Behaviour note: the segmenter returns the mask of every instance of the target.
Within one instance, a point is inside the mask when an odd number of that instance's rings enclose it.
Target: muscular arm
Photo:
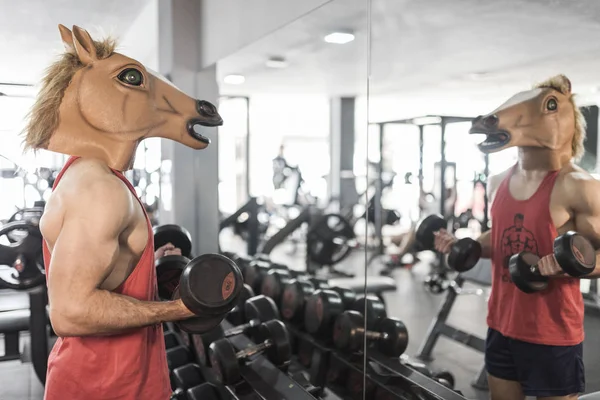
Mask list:
[[[600,278],[600,182],[587,174],[581,173],[572,173],[570,176],[565,178],[565,188],[571,195],[569,200],[574,217],[575,227],[576,231],[588,239],[592,244],[596,250],[596,268],[592,274],[581,277],[584,278]]]
[[[488,199],[490,207],[492,203],[495,196],[496,191],[498,187],[504,178],[508,170],[498,175],[494,175],[489,177],[487,185]],[[481,258],[491,258],[492,254],[491,229],[481,234],[477,240],[482,246],[482,253]]]
[[[115,266],[120,247],[127,245],[119,241],[121,234],[129,227],[134,204],[132,198],[117,177],[101,174],[80,185],[75,184],[76,190],[71,186],[63,193],[62,206],[64,213],[62,225],[54,243],[48,278],[48,287],[51,323],[59,336],[79,336],[117,334],[127,330],[175,320],[188,318],[193,315],[180,301],[166,302],[141,301],[130,297],[103,290],[99,288]]]

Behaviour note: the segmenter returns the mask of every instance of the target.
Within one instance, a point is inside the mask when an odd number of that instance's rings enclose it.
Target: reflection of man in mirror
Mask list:
[[[284,157],[284,153],[285,145],[280,145],[278,154],[273,160],[273,184],[275,189],[280,189],[287,178],[290,174],[292,168],[288,164]]]

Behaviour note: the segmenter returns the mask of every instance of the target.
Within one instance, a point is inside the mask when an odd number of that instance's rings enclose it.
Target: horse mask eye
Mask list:
[[[546,109],[549,111],[556,111],[558,107],[558,105],[556,100],[557,99],[551,98],[547,101],[546,105]]]
[[[139,70],[132,68],[128,68],[123,71],[118,75],[118,79],[126,84],[134,86],[138,86],[142,85],[143,81],[143,74]]]

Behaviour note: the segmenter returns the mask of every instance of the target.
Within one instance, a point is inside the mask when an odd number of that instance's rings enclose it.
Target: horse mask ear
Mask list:
[[[75,52],[75,49],[73,41],[73,35],[71,31],[65,26],[61,24],[58,25],[58,26],[62,40],[66,50],[69,52]]]
[[[87,31],[77,26],[73,26],[73,32],[72,37],[76,53],[83,64],[87,65],[91,64],[98,59],[97,58],[96,48],[92,38]]]
[[[570,81],[566,76],[561,74],[562,75],[559,75],[561,82],[561,92],[565,95],[570,95],[572,90],[572,86]]]

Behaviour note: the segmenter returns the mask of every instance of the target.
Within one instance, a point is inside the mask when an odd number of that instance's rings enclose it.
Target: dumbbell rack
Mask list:
[[[374,351],[369,349],[368,354],[369,363],[366,373],[369,380],[382,390],[389,394],[389,398],[405,399],[407,395],[412,398],[415,394],[420,395],[422,399],[466,400],[463,396],[405,365],[401,363],[399,359],[391,359],[383,356]],[[352,361],[348,355],[333,349],[319,341],[310,335],[299,330],[291,324],[287,324],[288,330],[297,340],[308,343],[313,349],[310,371],[310,381],[313,385],[321,387],[327,386],[326,377],[332,357],[350,370],[363,374],[363,366]]]
[[[245,381],[253,388],[258,395],[266,399],[314,400],[315,398],[300,385],[289,376],[281,371],[277,368],[263,356],[255,357],[252,362],[240,366],[240,374]],[[235,349],[239,351],[255,344],[244,335],[237,335],[228,339]],[[226,320],[221,323],[224,330],[232,328],[234,326]]]
[[[444,336],[449,339],[462,344],[481,353],[485,353],[485,340],[479,337],[461,330],[450,325],[447,322],[450,312],[459,294],[465,281],[465,277],[459,275],[454,279],[454,283],[448,289],[448,293],[437,314],[430,326],[425,341],[421,344],[416,357],[424,361],[429,361],[433,360],[432,355],[433,350],[440,336]],[[487,375],[484,365],[479,371],[472,383],[472,386],[480,390],[488,390]]]

